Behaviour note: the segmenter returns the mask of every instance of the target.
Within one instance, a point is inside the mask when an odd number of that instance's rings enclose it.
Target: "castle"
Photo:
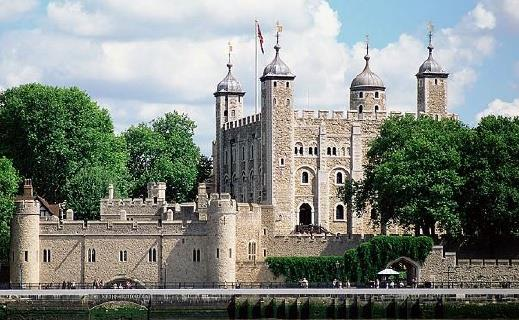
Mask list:
[[[267,256],[340,255],[348,248],[357,246],[365,237],[382,232],[402,233],[396,225],[379,230],[373,225],[369,213],[358,217],[337,195],[338,189],[352,179],[361,180],[368,144],[377,135],[381,124],[387,117],[401,113],[386,111],[386,88],[382,80],[370,69],[368,47],[366,52],[364,70],[351,82],[349,110],[333,111],[294,110],[293,88],[295,76],[280,58],[279,34],[273,61],[266,66],[261,77],[261,113],[244,117],[243,104],[244,92],[239,82],[232,74],[232,65],[229,59],[227,76],[218,84],[214,94],[216,101],[216,136],[213,145],[214,175],[211,185],[200,184],[196,202],[177,204],[165,201],[165,183],[149,183],[147,199],[113,199],[113,186],[108,187],[108,196],[100,201],[100,221],[74,221],[74,211],[51,206],[43,199],[34,196],[31,181],[26,181],[23,195],[16,199],[17,210],[11,224],[10,279],[12,284],[77,282],[90,283],[98,279],[108,284],[118,281],[134,281],[142,285],[178,282],[242,282],[271,280],[272,276],[264,262]],[[429,56],[417,73],[417,115],[427,114],[436,118],[456,116],[447,112],[447,74],[433,58],[433,47],[429,41]]]

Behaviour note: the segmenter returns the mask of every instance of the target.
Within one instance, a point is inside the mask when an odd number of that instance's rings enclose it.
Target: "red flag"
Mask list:
[[[259,40],[260,46],[262,53],[263,54],[264,54],[264,50],[263,45],[264,40],[260,29],[259,23],[257,23],[257,35]]]

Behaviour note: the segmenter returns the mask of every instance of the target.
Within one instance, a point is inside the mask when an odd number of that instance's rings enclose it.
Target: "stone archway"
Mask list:
[[[311,206],[307,203],[302,203],[299,209],[299,225],[311,225],[312,223],[312,210]]]
[[[405,271],[406,275],[406,279],[407,285],[411,285],[420,281],[420,269],[421,267],[419,263],[407,257],[403,256],[392,261],[387,264],[386,268],[391,268],[395,270],[400,272]]]
[[[119,285],[123,288],[127,288],[127,287],[139,289],[144,289],[146,288],[144,284],[140,281],[136,279],[132,279],[127,277],[116,277],[110,281],[105,283],[103,287],[108,289],[113,288],[115,284],[119,289]]]

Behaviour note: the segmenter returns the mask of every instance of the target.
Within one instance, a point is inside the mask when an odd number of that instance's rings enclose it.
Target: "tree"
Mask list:
[[[20,179],[17,172],[12,165],[12,162],[8,159],[4,157],[0,157],[0,244],[0,260],[8,260],[10,237],[10,221],[15,209],[14,204],[14,197],[17,190]]]
[[[212,158],[206,156],[202,154],[199,159],[197,166],[197,174],[196,183],[192,189],[190,193],[188,198],[191,199],[195,199],[197,195],[198,191],[198,183],[201,183],[205,181],[211,176],[213,167],[213,163]]]
[[[194,130],[197,125],[185,115],[173,112],[156,119],[149,123],[142,123],[136,126],[132,126],[123,134],[129,154],[128,168],[132,176],[134,187],[131,193],[135,197],[146,195],[146,186],[148,182],[163,181],[167,183],[166,197],[170,200],[174,200],[178,202],[188,200],[190,192],[196,184],[198,171],[197,167],[201,156],[198,148],[193,141]]]
[[[489,116],[482,119],[473,131],[463,149],[464,159],[463,173],[466,177],[466,181],[460,194],[460,204],[463,214],[463,226],[465,234],[483,239],[508,238],[512,236],[519,236],[519,125],[519,118],[510,118]]]
[[[60,88],[37,84],[28,84],[6,90],[0,97],[0,140],[3,144],[0,148],[0,154],[12,159],[14,166],[23,177],[31,178],[38,194],[52,203],[67,200],[71,208],[78,212],[76,216],[80,218],[96,218],[99,208],[99,199],[105,195],[108,183],[113,183],[117,194],[125,194],[128,188],[128,175],[126,167],[127,155],[123,141],[115,136],[108,111],[99,107],[86,93],[77,88]]]
[[[416,118],[410,116],[387,119],[381,127],[380,135],[372,141],[367,157],[364,180],[360,182],[355,191],[356,206],[364,211],[369,204],[377,213],[377,221],[382,224],[392,221],[409,228],[414,228],[417,233],[421,229],[424,234],[434,234],[436,222],[443,229],[452,234],[458,234],[462,228],[458,211],[457,197],[464,180],[460,173],[462,162],[460,149],[469,130],[459,122],[447,119],[435,120],[427,116]]]

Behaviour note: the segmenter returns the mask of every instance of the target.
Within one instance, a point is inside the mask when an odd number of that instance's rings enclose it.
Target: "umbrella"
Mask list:
[[[396,271],[390,268],[387,268],[383,270],[379,272],[378,271],[378,275],[399,275],[399,272]]]

